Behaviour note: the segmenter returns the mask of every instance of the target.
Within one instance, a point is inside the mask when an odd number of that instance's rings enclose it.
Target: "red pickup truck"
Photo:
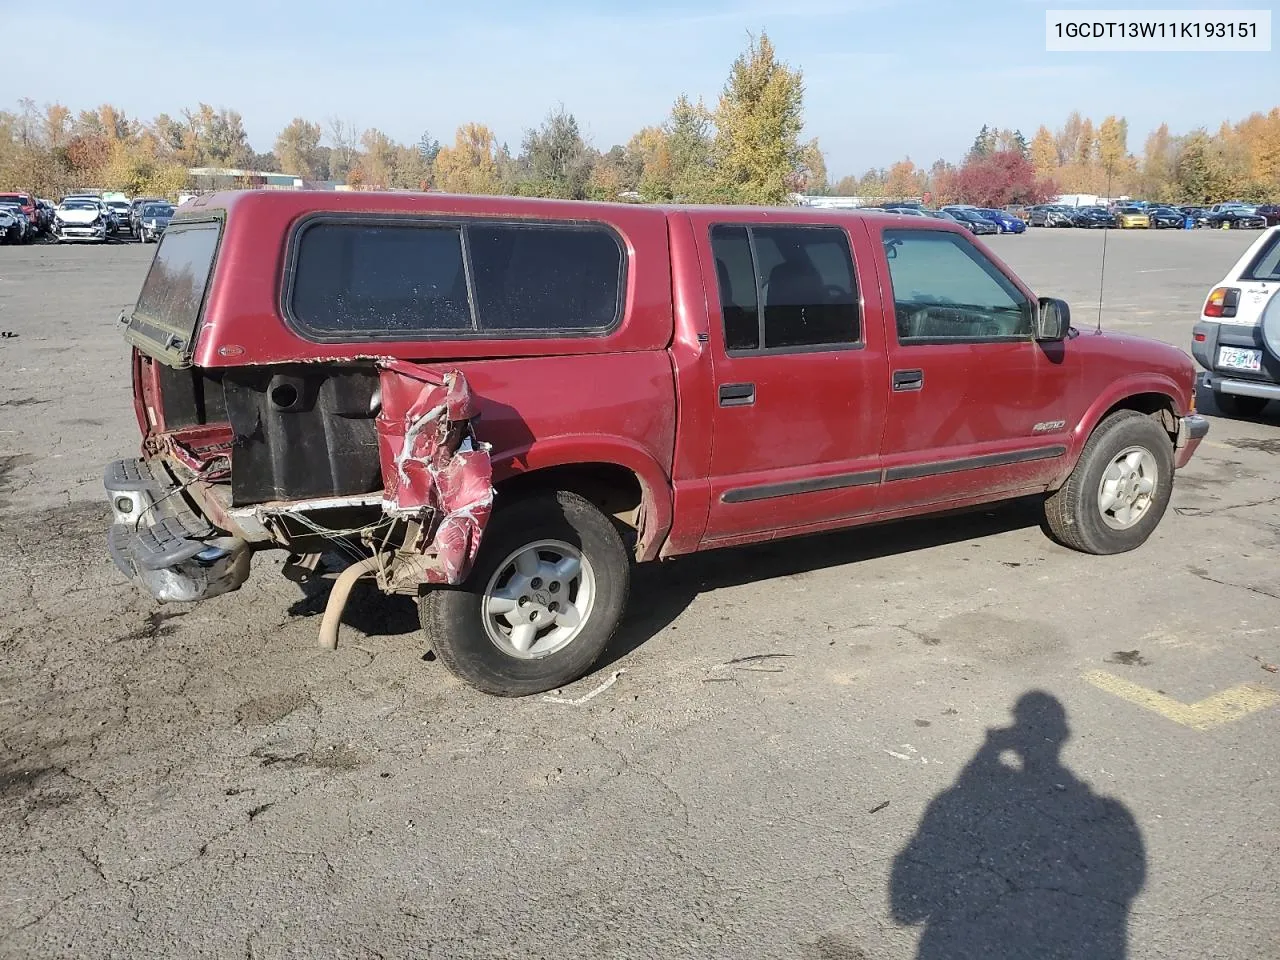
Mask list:
[[[182,206],[164,235],[135,307],[120,316],[133,349],[133,388],[143,456],[111,463],[104,478],[114,515],[108,542],[116,564],[163,602],[199,600],[239,588],[257,549],[287,549],[289,578],[334,577],[320,638],[331,647],[353,582],[372,576],[383,591],[417,596],[427,640],[449,669],[480,689],[503,696],[541,692],[581,677],[599,657],[625,610],[631,563],[1042,494],[1049,530],[1063,544],[1098,555],[1130,550],[1146,541],[1168,506],[1175,470],[1188,462],[1209,426],[1194,410],[1194,365],[1185,353],[1152,340],[1072,329],[1066,303],[1036,296],[980,242],[945,220],[796,208],[671,207],[388,193],[243,192],[204,196]]]

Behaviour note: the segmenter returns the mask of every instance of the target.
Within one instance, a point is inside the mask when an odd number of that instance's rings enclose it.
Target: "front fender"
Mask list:
[[[1108,412],[1127,398],[1145,394],[1158,394],[1168,397],[1174,409],[1175,416],[1181,417],[1190,411],[1191,397],[1187,390],[1171,377],[1159,372],[1144,372],[1124,377],[1109,384],[1090,404],[1069,435],[1067,456],[1063,459],[1066,465],[1059,480],[1064,481],[1076,464],[1090,435]]]

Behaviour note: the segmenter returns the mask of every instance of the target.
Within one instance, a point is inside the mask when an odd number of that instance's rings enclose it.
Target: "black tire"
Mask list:
[[[1216,407],[1224,414],[1235,417],[1256,417],[1262,413],[1268,402],[1267,398],[1221,393],[1214,390],[1213,397]]]
[[[1122,410],[1108,416],[1096,427],[1086,443],[1077,465],[1063,486],[1045,499],[1045,519],[1049,532],[1060,544],[1085,553],[1104,555],[1126,552],[1141,546],[1156,528],[1167,509],[1172,492],[1174,467],[1172,442],[1166,431],[1152,418],[1136,411]],[[1105,522],[1099,498],[1103,478],[1114,459],[1131,446],[1150,452],[1156,467],[1155,485],[1147,508],[1134,525],[1119,530]]]
[[[616,525],[587,500],[571,492],[561,491],[518,500],[494,512],[485,532],[475,566],[466,582],[458,588],[429,588],[419,599],[420,620],[426,639],[445,666],[460,679],[487,694],[515,697],[541,693],[570,683],[584,676],[600,657],[619,624],[626,605],[632,563]],[[521,547],[543,540],[560,541],[579,550],[594,575],[595,596],[584,626],[565,646],[537,659],[520,658],[500,648],[485,628],[482,597],[490,581]]]

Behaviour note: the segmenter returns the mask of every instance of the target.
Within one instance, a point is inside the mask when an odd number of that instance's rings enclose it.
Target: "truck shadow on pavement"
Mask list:
[[[1120,801],[1100,795],[1061,763],[1060,752],[1070,733],[1063,705],[1050,694],[1034,690],[1018,698],[1012,726],[988,730],[986,740],[952,785],[929,804],[914,834],[892,863],[889,890],[890,911],[897,923],[923,926],[917,960],[948,960],[952,958],[1121,960],[1128,955],[1128,922],[1131,905],[1145,883],[1146,863],[1142,834],[1131,812]]]
[[[633,574],[628,614],[595,669],[602,670],[623,659],[666,628],[704,592],[800,575],[816,570],[917,551],[1043,525],[1042,499],[1031,498],[981,507],[968,512],[934,516],[743,547],[700,552],[666,562],[638,564]]]
[[[626,657],[674,622],[703,592],[799,575],[815,570],[917,551],[1044,524],[1040,498],[1032,498],[978,508],[969,512],[900,521],[876,527],[872,535],[862,528],[743,547],[702,552],[660,563],[638,564],[633,572],[628,615],[594,669],[600,672]],[[408,597],[383,595],[370,583],[362,580],[353,591],[342,624],[371,637],[408,635],[419,630],[416,602]],[[303,586],[302,595],[288,610],[293,617],[318,617],[323,611],[331,584],[321,581]]]

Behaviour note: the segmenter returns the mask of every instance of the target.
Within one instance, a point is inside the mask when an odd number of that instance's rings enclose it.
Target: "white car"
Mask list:
[[[106,242],[109,233],[110,215],[103,204],[95,198],[81,197],[67,197],[55,209],[55,232],[59,242],[78,240],[98,242]]]
[[[1202,382],[1212,391],[1216,405],[1224,414],[1249,417],[1259,415],[1270,400],[1280,400],[1280,225],[1266,230],[1243,254],[1219,284],[1210,291],[1193,331],[1192,354],[1205,371]]]

